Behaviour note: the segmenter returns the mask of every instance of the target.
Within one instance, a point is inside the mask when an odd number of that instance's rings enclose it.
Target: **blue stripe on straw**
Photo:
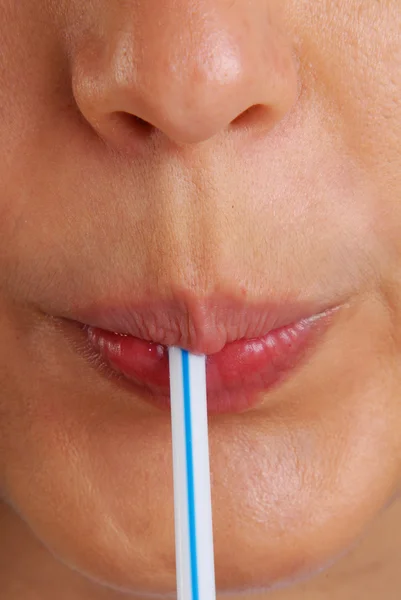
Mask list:
[[[197,553],[195,511],[194,486],[193,449],[190,388],[189,365],[189,352],[182,350],[183,387],[184,395],[184,416],[186,433],[185,437],[186,453],[187,480],[188,496],[189,539],[191,573],[192,595],[192,600],[199,600],[199,591]]]

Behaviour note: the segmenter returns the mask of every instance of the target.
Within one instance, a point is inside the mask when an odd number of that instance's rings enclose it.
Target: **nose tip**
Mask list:
[[[151,71],[147,65],[142,65],[137,71],[137,78],[134,86],[130,80],[120,91],[118,102],[120,111],[141,119],[142,127],[144,122],[159,130],[173,141],[181,143],[196,143],[209,139],[240,117],[242,113],[248,112],[247,116],[249,121],[249,109],[252,104],[251,98],[257,99],[257,91],[250,78],[246,81],[247,75],[239,49],[234,47],[229,41],[221,39],[213,44],[209,39],[190,52],[176,49],[175,57],[167,61],[158,60],[159,67]]]
[[[193,3],[164,1],[157,20],[153,11],[147,12],[145,8],[140,9],[129,30],[110,26],[107,31],[107,44],[97,43],[97,52],[84,45],[81,53],[76,56],[73,86],[77,103],[84,116],[101,135],[118,144],[125,136],[140,137],[157,129],[174,142],[192,144],[204,141],[227,129],[266,129],[272,127],[294,104],[298,93],[297,71],[290,47],[267,20],[262,23],[254,16],[250,19],[237,14],[235,19],[223,14],[210,16],[204,12],[188,11],[186,24],[182,14],[177,16],[177,7]]]
[[[137,70],[136,82],[129,81],[115,93],[120,110],[126,114],[134,115],[144,122],[161,131],[173,141],[183,143],[194,143],[203,141],[211,137],[230,123],[246,108],[249,103],[245,96],[245,70],[242,63],[240,52],[227,40],[220,39],[214,43],[209,39],[199,43],[189,51],[189,44],[183,49],[176,48],[169,60],[157,59],[158,68],[151,70],[147,64],[142,64]]]

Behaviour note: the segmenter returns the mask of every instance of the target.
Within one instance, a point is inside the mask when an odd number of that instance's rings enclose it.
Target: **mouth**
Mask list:
[[[86,311],[86,320],[74,321],[75,326],[80,328],[91,351],[90,362],[105,365],[110,368],[103,370],[107,375],[121,377],[136,394],[159,409],[170,410],[168,346],[177,345],[197,354],[206,354],[208,414],[237,413],[251,409],[261,403],[266,392],[286,380],[316,347],[333,320],[334,313],[338,311],[339,306],[297,317],[302,311],[302,307],[293,306],[278,310],[240,307],[211,303],[206,310],[186,312],[176,305],[164,305],[105,310],[98,309]]]

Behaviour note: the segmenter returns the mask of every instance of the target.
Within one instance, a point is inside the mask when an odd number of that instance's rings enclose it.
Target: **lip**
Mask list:
[[[176,304],[156,304],[126,309],[91,310],[86,312],[85,320],[76,323],[83,330],[94,357],[110,368],[111,373],[123,378],[143,399],[160,408],[170,409],[169,390],[168,346],[177,345],[195,353],[207,355],[207,396],[209,413],[238,413],[253,407],[262,401],[265,393],[286,379],[312,350],[327,329],[338,306],[314,313],[299,305],[272,307],[251,307],[235,302],[218,303],[214,301],[202,306],[191,307],[189,311]]]

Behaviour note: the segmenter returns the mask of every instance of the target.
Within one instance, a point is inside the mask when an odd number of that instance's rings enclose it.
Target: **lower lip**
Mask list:
[[[228,344],[219,352],[207,357],[207,393],[208,412],[213,414],[242,412],[253,407],[262,401],[262,391],[266,392],[284,380],[306,356],[327,328],[332,313],[330,312],[272,331],[263,338],[236,341]],[[89,342],[95,352],[111,369],[125,378],[137,391],[141,390],[145,400],[160,408],[170,409],[168,352],[167,347],[130,336],[121,335],[93,327],[85,326]]]

